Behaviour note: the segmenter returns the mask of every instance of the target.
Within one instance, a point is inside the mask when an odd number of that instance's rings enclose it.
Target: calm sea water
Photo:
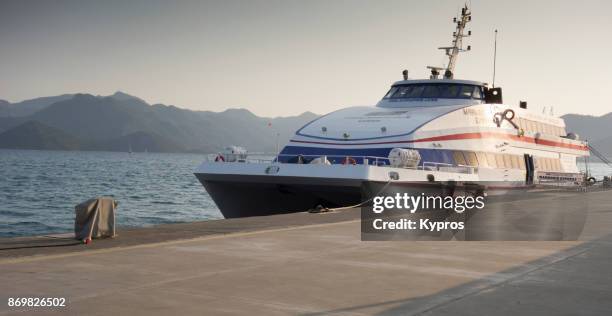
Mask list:
[[[22,150],[0,150],[0,237],[35,235],[69,232],[73,227],[75,205],[90,198],[103,195],[113,197],[119,201],[119,207],[117,211],[117,224],[124,227],[140,227],[166,223],[187,222],[223,218],[214,203],[192,173],[203,159],[205,155],[189,154],[87,152],[38,151]],[[612,174],[612,170],[601,163],[590,163],[591,173],[598,178]]]
[[[73,231],[74,211],[75,205],[90,198],[103,195],[113,197],[120,202],[117,212],[117,222],[119,226],[139,227],[165,223],[186,222],[222,218],[221,214],[209,196],[192,173],[203,159],[205,155],[188,154],[132,153],[39,151],[29,150],[0,150],[0,237],[33,235]]]

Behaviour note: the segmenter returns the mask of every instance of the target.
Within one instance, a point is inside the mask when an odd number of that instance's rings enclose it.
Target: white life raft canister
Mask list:
[[[388,156],[390,165],[394,167],[413,168],[417,167],[421,159],[420,152],[419,154],[418,150],[401,148],[393,148],[390,152]]]

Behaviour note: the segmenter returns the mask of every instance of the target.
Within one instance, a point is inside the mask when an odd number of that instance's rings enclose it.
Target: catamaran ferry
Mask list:
[[[463,49],[463,39],[472,34],[464,29],[471,20],[471,11],[465,6],[459,17],[453,19],[456,26],[451,46],[442,47],[449,59],[447,67],[428,67],[431,71],[430,79],[418,80],[409,79],[407,70],[403,72],[403,80],[395,82],[376,106],[350,107],[327,114],[301,127],[277,156],[269,160],[252,160],[240,148],[232,147],[230,151],[203,162],[194,172],[226,218],[265,215],[305,211],[317,206],[334,207],[354,205],[361,202],[364,185],[373,186],[389,185],[417,194],[439,190],[445,182],[457,185],[473,183],[486,183],[487,192],[532,187],[539,184],[580,184],[585,180],[577,165],[577,158],[590,155],[588,144],[578,139],[576,134],[566,132],[563,119],[529,110],[526,101],[516,105],[503,104],[502,88],[476,81],[455,79],[454,70],[459,52],[470,51],[470,45]]]

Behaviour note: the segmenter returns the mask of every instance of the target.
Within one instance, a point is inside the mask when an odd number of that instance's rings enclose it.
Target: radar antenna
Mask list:
[[[444,50],[449,59],[448,64],[446,68],[429,66],[426,68],[431,69],[431,79],[437,79],[440,71],[444,71],[444,79],[452,79],[457,59],[459,53],[472,50],[469,44],[465,50],[462,44],[463,38],[471,36],[471,31],[467,31],[465,35],[465,28],[467,23],[471,21],[471,12],[466,4],[461,11],[461,16],[457,18],[453,18],[453,22],[456,23],[456,30],[453,34],[452,46],[446,47],[439,47],[438,49]]]

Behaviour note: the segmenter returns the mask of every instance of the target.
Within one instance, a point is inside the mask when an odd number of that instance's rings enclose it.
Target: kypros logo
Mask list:
[[[388,209],[394,209],[405,210],[414,213],[420,210],[444,209],[448,210],[452,209],[457,213],[462,213],[466,210],[479,209],[483,209],[485,205],[483,196],[433,196],[425,196],[424,192],[421,195],[413,196],[406,194],[396,193],[396,196],[377,196],[373,198],[373,212],[379,214]]]

